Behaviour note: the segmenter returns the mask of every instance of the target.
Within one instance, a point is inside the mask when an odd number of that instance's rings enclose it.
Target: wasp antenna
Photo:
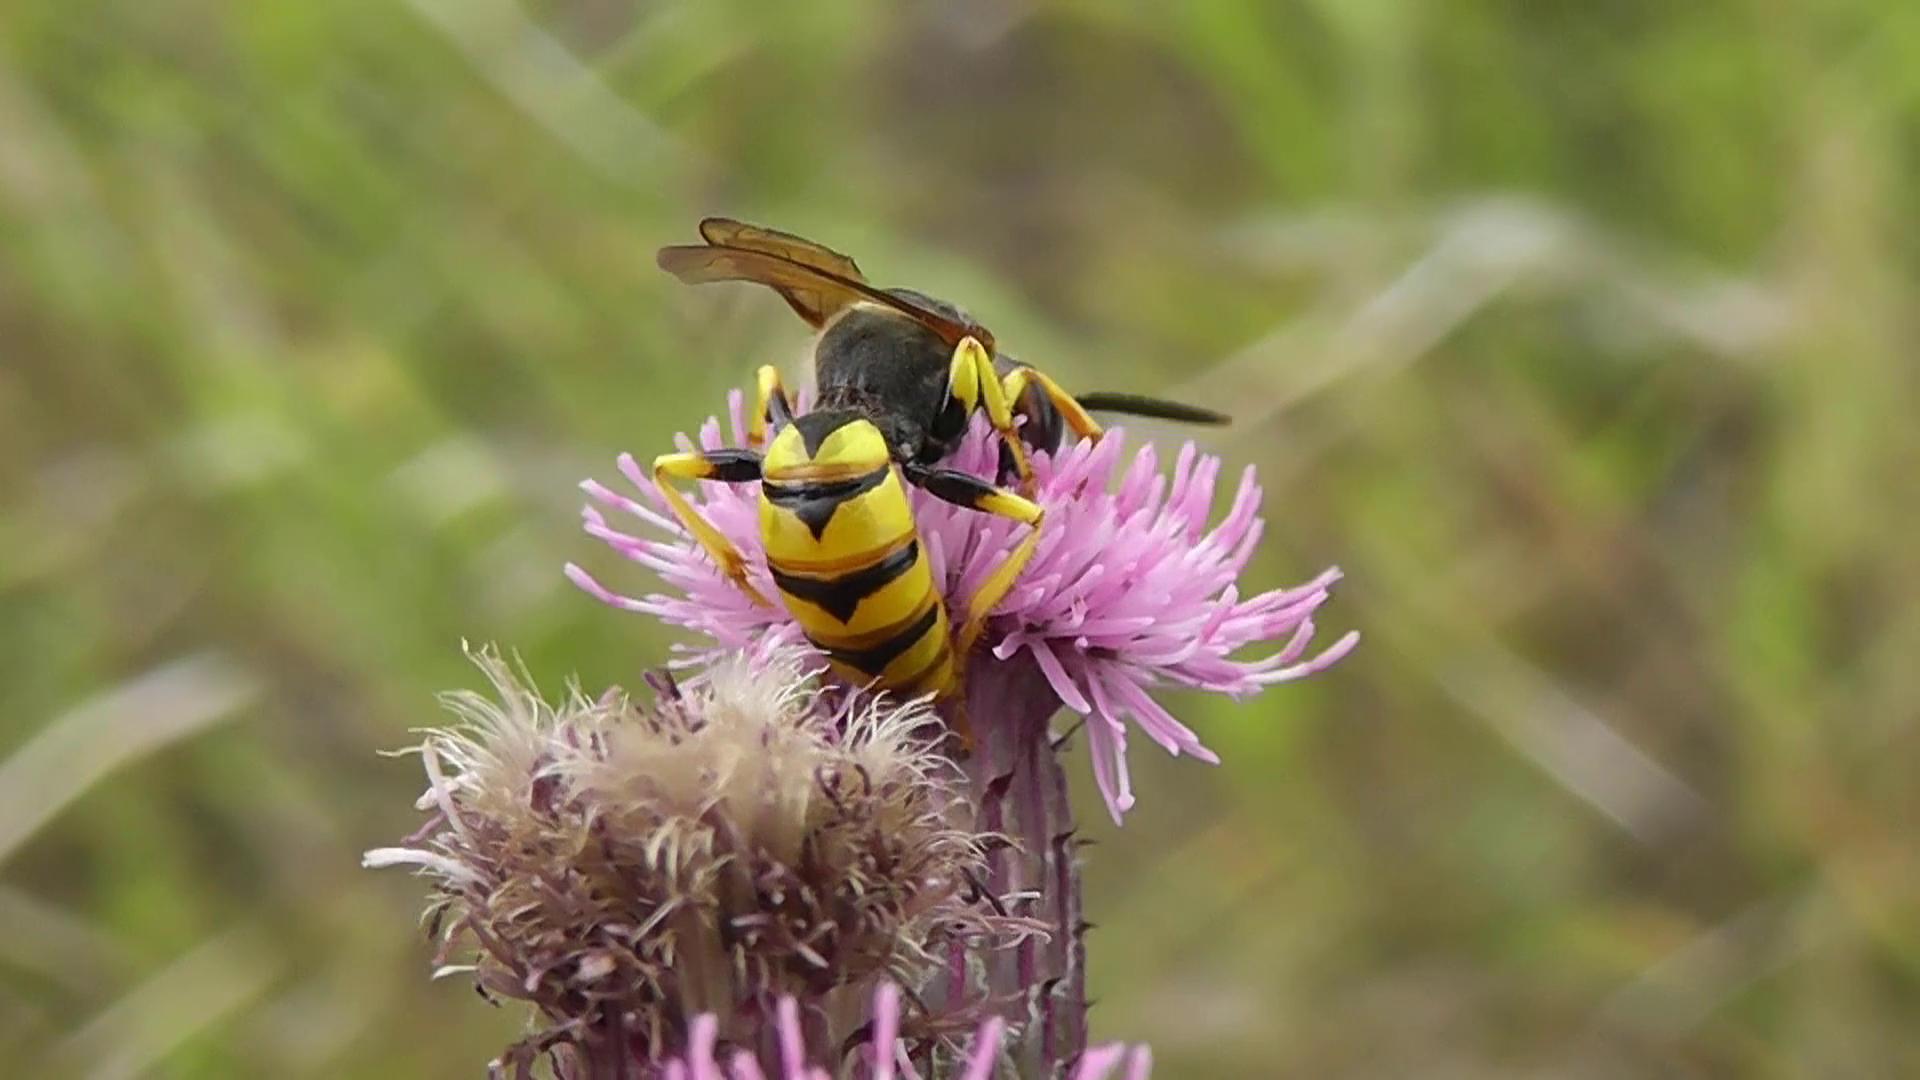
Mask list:
[[[1209,408],[1142,395],[1114,392],[1093,392],[1075,395],[1075,399],[1085,410],[1108,412],[1187,423],[1211,425],[1224,425],[1232,422],[1229,415]]]

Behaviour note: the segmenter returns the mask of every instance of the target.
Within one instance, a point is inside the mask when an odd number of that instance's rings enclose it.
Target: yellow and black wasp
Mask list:
[[[841,678],[911,696],[949,697],[958,687],[963,660],[1037,548],[1044,511],[1034,500],[1028,446],[1055,449],[1067,430],[1091,439],[1102,433],[1090,408],[1197,422],[1224,423],[1221,414],[1177,403],[1120,394],[1071,396],[1037,369],[994,355],[994,336],[958,308],[915,291],[872,287],[851,258],[798,236],[714,217],[699,225],[705,244],[663,247],[658,264],[684,282],[745,281],[768,285],[821,334],[815,349],[817,396],[812,410],[796,415],[773,365],[759,368],[746,448],[661,455],[653,463],[653,477],[675,515],[742,590],[762,604],[768,602],[748,583],[744,556],[671,485],[677,479],[761,484],[760,528],[769,568],[786,606]],[[1022,522],[1030,531],[967,602],[966,618],[956,638],[921,545],[904,485],[910,483],[949,503]],[[938,464],[958,445],[975,410],[982,410],[1002,440],[1005,471],[1018,478],[1019,491]]]

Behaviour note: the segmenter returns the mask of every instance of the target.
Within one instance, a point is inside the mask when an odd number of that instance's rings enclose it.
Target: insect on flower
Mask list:
[[[1141,397],[1096,394],[1076,400],[1040,370],[994,355],[995,337],[958,308],[911,290],[874,288],[847,256],[793,235],[725,219],[708,219],[700,225],[705,244],[663,248],[658,263],[685,282],[745,281],[768,285],[822,335],[816,347],[818,394],[814,409],[796,414],[775,367],[760,367],[744,448],[711,448],[661,455],[652,464],[652,477],[673,515],[745,595],[763,605],[739,547],[671,484],[678,479],[761,484],[759,534],[775,588],[804,633],[843,679],[911,695],[950,699],[961,684],[962,667],[991,616],[1030,562],[1041,540],[1045,510],[1038,502],[1027,442],[1051,451],[1066,429],[1087,440],[1101,435],[1089,406],[1213,424],[1226,419],[1207,410]],[[1020,524],[1027,532],[1000,564],[965,596],[965,618],[956,635],[921,542],[906,484],[947,503]],[[944,464],[979,411],[1001,439],[1002,461],[1019,480],[1018,492]],[[963,744],[970,738],[957,705],[948,711]],[[1021,413],[1029,419],[1024,437],[1015,419]]]
[[[1125,757],[1130,726],[1172,753],[1217,761],[1197,735],[1154,699],[1157,688],[1179,686],[1240,698],[1325,670],[1353,649],[1360,635],[1352,631],[1317,649],[1315,617],[1341,575],[1331,568],[1290,589],[1245,590],[1241,579],[1264,533],[1259,482],[1251,466],[1241,472],[1223,516],[1215,516],[1223,463],[1187,444],[1167,464],[1151,441],[1132,448],[1118,430],[1096,444],[1088,440],[1034,459],[1038,503],[1051,523],[1022,576],[991,616],[967,680],[968,707],[989,749],[1017,727],[1016,741],[1045,737],[1046,721],[1062,706],[1083,716],[1096,781],[1115,820],[1134,804]],[[565,572],[575,584],[604,603],[694,631],[712,643],[694,654],[738,651],[765,642],[797,642],[803,629],[786,609],[752,603],[708,557],[687,530],[666,513],[665,500],[636,459],[622,454],[618,466],[637,498],[592,480],[585,482],[584,529],[622,555],[659,573],[665,591],[627,596],[570,563]],[[971,597],[1024,540],[1019,525],[909,492],[916,528],[937,587],[949,598]],[[760,543],[760,506],[752,494],[732,485],[706,485],[697,495],[700,514],[736,545],[750,551]],[[993,470],[998,438],[978,419],[950,460],[956,468],[983,476]],[[686,446],[717,450],[725,443],[727,428],[715,417]],[[730,395],[730,432],[736,442],[745,430],[743,394]],[[747,569],[753,581],[772,587],[771,568],[756,559]],[[1243,649],[1271,645],[1268,655],[1242,658]]]

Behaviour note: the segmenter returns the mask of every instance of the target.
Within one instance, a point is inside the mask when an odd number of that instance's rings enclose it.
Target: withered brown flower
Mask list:
[[[860,699],[830,701],[815,689],[799,653],[777,654],[771,662],[725,659],[684,685],[658,675],[645,703],[618,691],[592,698],[575,689],[548,705],[523,672],[489,649],[473,654],[495,693],[455,692],[444,699],[458,721],[427,732],[418,749],[430,785],[419,803],[433,818],[406,845],[368,852],[368,866],[411,865],[435,883],[428,922],[438,940],[441,975],[470,974],[483,995],[531,1003],[535,1028],[499,1064],[524,1070],[544,1054],[570,1075],[603,1074],[600,1064],[658,1061],[685,1048],[688,1018],[710,1013],[721,1041],[757,1047],[782,995],[808,1000],[818,1037],[835,1041],[853,1035],[875,986],[887,979],[909,987],[924,984],[953,946],[1016,940],[1034,930],[979,887],[992,837],[976,834],[959,772],[933,749],[924,708]]]

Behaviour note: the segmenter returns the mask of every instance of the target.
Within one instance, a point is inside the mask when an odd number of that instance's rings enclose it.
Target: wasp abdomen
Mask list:
[[[785,605],[842,678],[857,684],[871,683],[900,694],[944,693],[952,688],[953,666],[948,618],[916,531],[905,487],[896,469],[883,457],[862,472],[852,470],[873,461],[863,452],[865,422],[854,422],[807,447],[795,436],[769,447],[767,475],[763,481],[760,520],[768,564]]]

